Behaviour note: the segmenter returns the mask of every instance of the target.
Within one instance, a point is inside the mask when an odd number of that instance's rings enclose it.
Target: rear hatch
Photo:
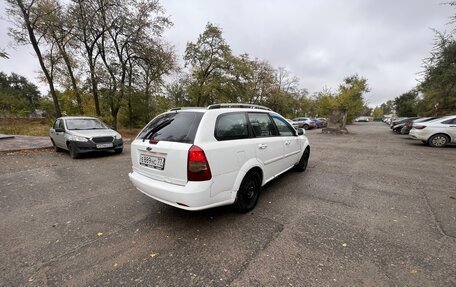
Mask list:
[[[174,111],[162,114],[152,120],[140,133],[136,139],[132,142],[131,149],[131,154],[133,171],[150,178],[161,181],[184,186],[187,182],[187,162],[188,152],[194,141],[196,132],[202,117],[204,113],[197,111]]]

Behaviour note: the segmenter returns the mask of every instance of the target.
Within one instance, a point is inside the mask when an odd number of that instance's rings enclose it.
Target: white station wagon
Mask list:
[[[285,118],[265,107],[245,104],[218,104],[203,108],[179,108],[173,109],[154,118],[139,134],[131,145],[132,172],[128,175],[136,188],[149,197],[178,208],[189,210],[199,210],[224,205],[232,205],[240,212],[247,212],[253,209],[257,203],[262,186],[281,174],[293,168],[301,172],[306,169],[310,153],[309,142],[302,129],[295,130]]]

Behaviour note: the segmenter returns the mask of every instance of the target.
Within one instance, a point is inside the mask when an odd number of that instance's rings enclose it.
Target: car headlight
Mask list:
[[[86,142],[88,141],[88,139],[84,137],[80,136],[73,135],[69,135],[68,138],[71,141]]]
[[[115,135],[114,138],[118,140],[123,138],[122,137],[119,133]]]

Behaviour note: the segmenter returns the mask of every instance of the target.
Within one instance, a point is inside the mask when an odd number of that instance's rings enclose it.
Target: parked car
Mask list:
[[[409,134],[409,133],[412,128],[414,123],[418,123],[427,122],[438,118],[436,117],[423,117],[425,118],[421,118],[411,121],[407,121],[405,125],[402,128],[400,132],[400,133],[405,135]]]
[[[370,120],[370,118],[366,116],[363,116],[359,117],[355,118],[355,120],[353,121],[358,122],[369,122]]]
[[[321,127],[327,127],[328,123],[328,119],[326,118],[318,118],[319,121],[321,121],[323,126]]]
[[[392,127],[393,132],[400,134],[403,127],[408,123],[413,121],[414,120],[419,119],[419,117],[411,117],[409,118],[405,118],[399,121],[397,121],[397,124]]]
[[[254,209],[260,194],[261,187],[279,175],[293,168],[299,171],[306,170],[310,152],[309,142],[303,129],[295,130],[284,117],[265,107],[245,104],[216,104],[206,108],[174,109],[159,115],[146,125],[131,145],[131,157],[133,170],[129,175],[133,185],[145,195],[172,206],[187,210],[199,210],[224,205],[233,205],[239,212],[246,212]]]
[[[422,141],[422,142],[434,147],[442,147],[450,143],[456,143],[456,115],[451,115],[453,116],[448,116],[439,118],[428,122],[422,123],[415,123],[409,134],[413,139],[417,139]]]
[[[396,125],[398,124],[405,119],[408,119],[405,117],[400,117],[398,118],[392,118],[389,124],[391,129]]]
[[[327,122],[324,122],[318,119],[314,118],[310,119],[315,123],[317,129],[318,128],[322,128],[326,126],[325,123]]]
[[[311,118],[305,117],[300,117],[292,119],[294,123],[293,126],[296,128],[302,128],[306,130],[314,128],[316,128],[316,124]]]
[[[70,117],[63,117],[57,118],[50,130],[50,135],[51,141],[56,151],[68,150],[71,157],[74,158],[78,158],[80,154],[90,152],[112,150],[116,153],[121,153],[123,150],[123,140],[120,134],[109,127],[99,119],[91,117],[78,117],[72,116]]]

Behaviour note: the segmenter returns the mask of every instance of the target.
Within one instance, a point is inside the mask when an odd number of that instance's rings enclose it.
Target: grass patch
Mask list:
[[[49,129],[52,125],[52,121],[45,119],[34,119],[12,118],[4,119],[6,118],[0,118],[0,134],[15,135],[42,136],[49,136]]]
[[[53,123],[53,120],[47,119],[37,119],[15,118],[0,118],[0,134],[15,135],[40,136],[49,136],[49,130]],[[127,138],[134,139],[137,135],[141,129],[137,128],[130,129],[121,127],[117,130],[122,136],[123,138]]]

